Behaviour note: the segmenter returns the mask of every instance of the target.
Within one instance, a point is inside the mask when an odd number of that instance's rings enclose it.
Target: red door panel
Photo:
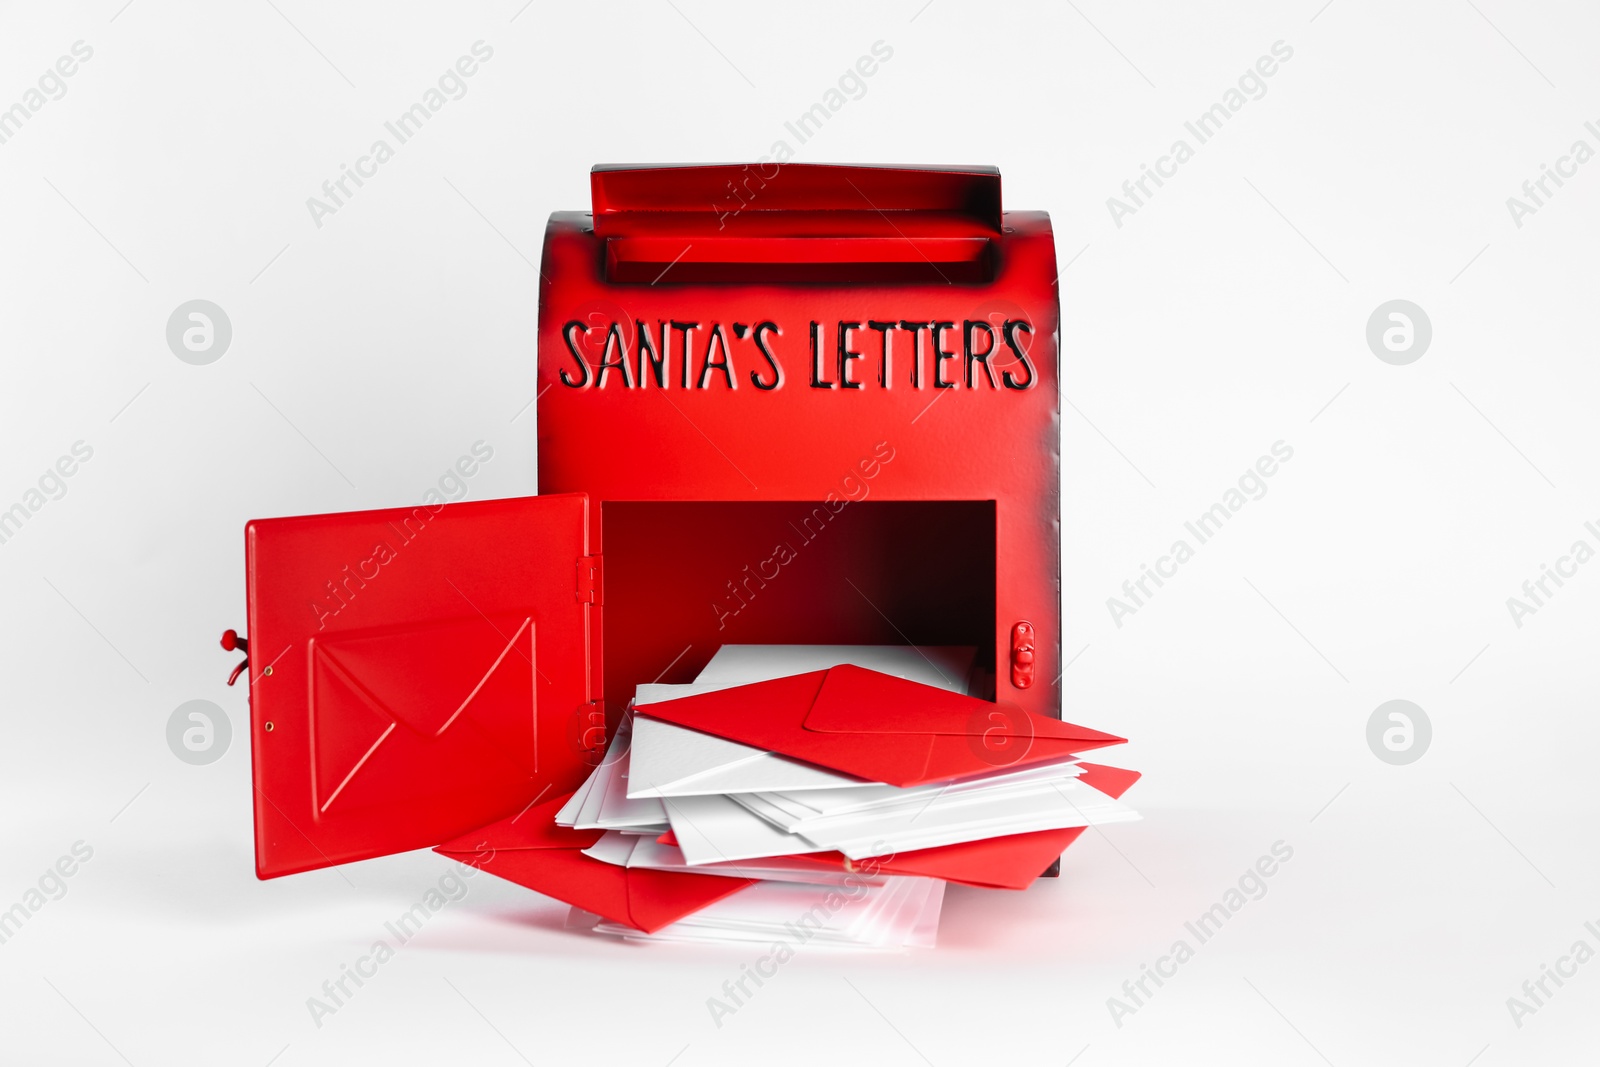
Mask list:
[[[265,878],[437,844],[576,785],[589,768],[568,727],[589,700],[590,592],[579,593],[579,560],[587,555],[587,497],[575,494],[256,521],[247,526],[251,668],[251,718],[258,876]]]

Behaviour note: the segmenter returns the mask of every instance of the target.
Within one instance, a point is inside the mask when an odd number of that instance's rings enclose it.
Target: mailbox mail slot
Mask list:
[[[262,878],[439,843],[577,786],[638,683],[690,681],[720,645],[773,643],[970,645],[977,647],[981,692],[1060,718],[1058,297],[1052,232],[1045,213],[1002,211],[995,169],[788,165],[595,168],[592,212],[556,212],[548,223],[540,277],[537,389],[539,497],[254,521],[247,529],[251,715],[258,873]]]

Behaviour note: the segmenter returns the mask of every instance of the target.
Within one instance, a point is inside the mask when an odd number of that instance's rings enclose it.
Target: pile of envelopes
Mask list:
[[[572,924],[623,937],[659,941],[778,941],[874,948],[932,945],[946,883],[1013,890],[1028,887],[1086,827],[1139,818],[1120,798],[1138,773],[1080,761],[1080,754],[1124,739],[969,695],[983,685],[970,648],[895,646],[723,646],[692,684],[641,684],[601,763],[578,789],[438,847],[437,851],[574,905]]]

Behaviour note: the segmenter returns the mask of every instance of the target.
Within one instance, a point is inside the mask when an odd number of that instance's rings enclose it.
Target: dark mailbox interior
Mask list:
[[[721,644],[903,644],[976,646],[979,674],[992,679],[995,653],[996,531],[994,501],[845,501],[821,502],[603,502],[604,688],[609,717],[615,721],[639,682],[691,682]],[[992,698],[991,683],[977,693]]]

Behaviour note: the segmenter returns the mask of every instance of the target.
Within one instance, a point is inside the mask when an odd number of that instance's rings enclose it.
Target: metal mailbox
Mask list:
[[[556,212],[547,229],[540,275],[537,391],[539,496],[255,521],[246,530],[252,751],[258,875],[265,878],[439,843],[578,785],[637,683],[689,681],[722,643],[976,645],[979,693],[1060,718],[1059,310],[1053,237],[1045,213],[1002,211],[996,169],[772,165],[595,168],[592,212]]]

